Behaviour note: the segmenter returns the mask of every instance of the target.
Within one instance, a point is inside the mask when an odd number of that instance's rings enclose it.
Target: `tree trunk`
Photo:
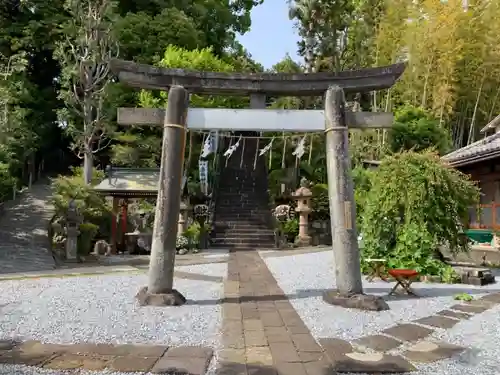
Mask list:
[[[87,151],[84,155],[84,159],[83,174],[85,184],[90,185],[92,181],[93,167],[93,155],[91,151]]]
[[[496,106],[499,94],[500,94],[500,86],[499,86],[496,91],[492,104],[488,117],[488,122],[492,121],[493,120],[493,116],[494,110]]]
[[[477,95],[474,109],[473,113],[468,137],[467,144],[468,145],[473,142],[473,140],[475,132],[474,130],[476,117],[477,115],[477,111],[480,99],[482,92],[483,85],[486,77],[486,71],[484,71],[483,74],[480,85],[479,90]]]
[[[429,77],[433,59],[431,58],[427,66],[427,71],[425,77],[423,91],[421,105],[424,108],[426,108],[427,94],[427,90]]]

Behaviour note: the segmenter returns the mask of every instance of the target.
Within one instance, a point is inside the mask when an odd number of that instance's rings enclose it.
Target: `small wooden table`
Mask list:
[[[388,271],[390,275],[396,279],[396,285],[392,289],[389,294],[390,295],[396,294],[398,287],[401,287],[406,294],[414,296],[417,296],[410,287],[412,283],[416,278],[419,274],[417,271],[409,269],[392,269]]]
[[[368,276],[367,275],[367,280],[371,282],[372,281],[377,277],[378,277],[382,280],[387,282],[388,281],[386,275],[385,269],[386,259],[381,258],[379,259],[366,259],[366,261],[369,265],[370,266],[370,270]]]

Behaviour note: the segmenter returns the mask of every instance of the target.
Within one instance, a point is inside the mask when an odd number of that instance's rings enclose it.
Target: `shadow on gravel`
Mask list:
[[[445,287],[415,287],[414,290],[418,297],[403,294],[392,296],[387,296],[393,284],[389,283],[387,288],[368,287],[363,289],[366,294],[382,295],[386,301],[394,301],[411,299],[445,297],[452,297],[458,294],[465,293],[472,295],[500,292],[500,289],[470,289],[465,286],[455,288]],[[188,300],[187,303],[194,305],[215,305],[225,303],[233,303],[271,301],[302,299],[314,297],[321,297],[327,289],[302,289],[293,294],[286,295],[262,295],[252,296],[230,297],[212,300]]]

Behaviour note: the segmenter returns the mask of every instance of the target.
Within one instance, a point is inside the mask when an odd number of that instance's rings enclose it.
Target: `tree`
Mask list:
[[[438,155],[431,152],[416,153],[411,151],[396,154],[385,158],[378,169],[373,171],[370,176],[369,189],[363,201],[364,205],[361,220],[361,231],[364,243],[363,254],[364,259],[373,258],[386,258],[390,268],[405,268],[414,269],[424,275],[443,275],[450,270],[435,258],[436,250],[443,244],[453,253],[467,250],[467,244],[461,235],[463,227],[462,223],[466,219],[470,207],[478,204],[480,192],[478,188],[468,176],[442,163]]]
[[[72,148],[84,159],[84,179],[87,184],[91,183],[94,154],[102,150],[109,145],[110,124],[106,120],[106,111],[105,107],[106,91],[111,79],[109,64],[111,59],[117,56],[117,46],[113,38],[111,25],[112,5],[111,0],[67,0],[66,8],[71,16],[64,26],[65,40],[59,44],[57,55],[63,67],[61,79],[62,88],[60,95],[66,105],[65,110],[60,111],[60,121],[71,136],[73,140]]]
[[[392,152],[411,151],[419,152],[433,147],[441,156],[450,151],[451,145],[451,137],[449,131],[442,126],[437,119],[422,109],[408,105],[399,108],[395,114],[395,121],[392,128],[389,133],[389,141]]]

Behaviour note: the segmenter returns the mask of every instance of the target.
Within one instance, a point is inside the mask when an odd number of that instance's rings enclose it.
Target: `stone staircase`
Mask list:
[[[264,158],[259,157],[254,171],[254,163],[257,144],[257,139],[247,139],[243,148],[243,139],[239,147],[228,160],[227,166],[222,165],[217,195],[214,219],[215,223],[212,241],[212,247],[240,249],[273,248],[275,243],[271,212],[269,206],[267,171]],[[245,132],[244,135],[256,135],[255,133]]]

